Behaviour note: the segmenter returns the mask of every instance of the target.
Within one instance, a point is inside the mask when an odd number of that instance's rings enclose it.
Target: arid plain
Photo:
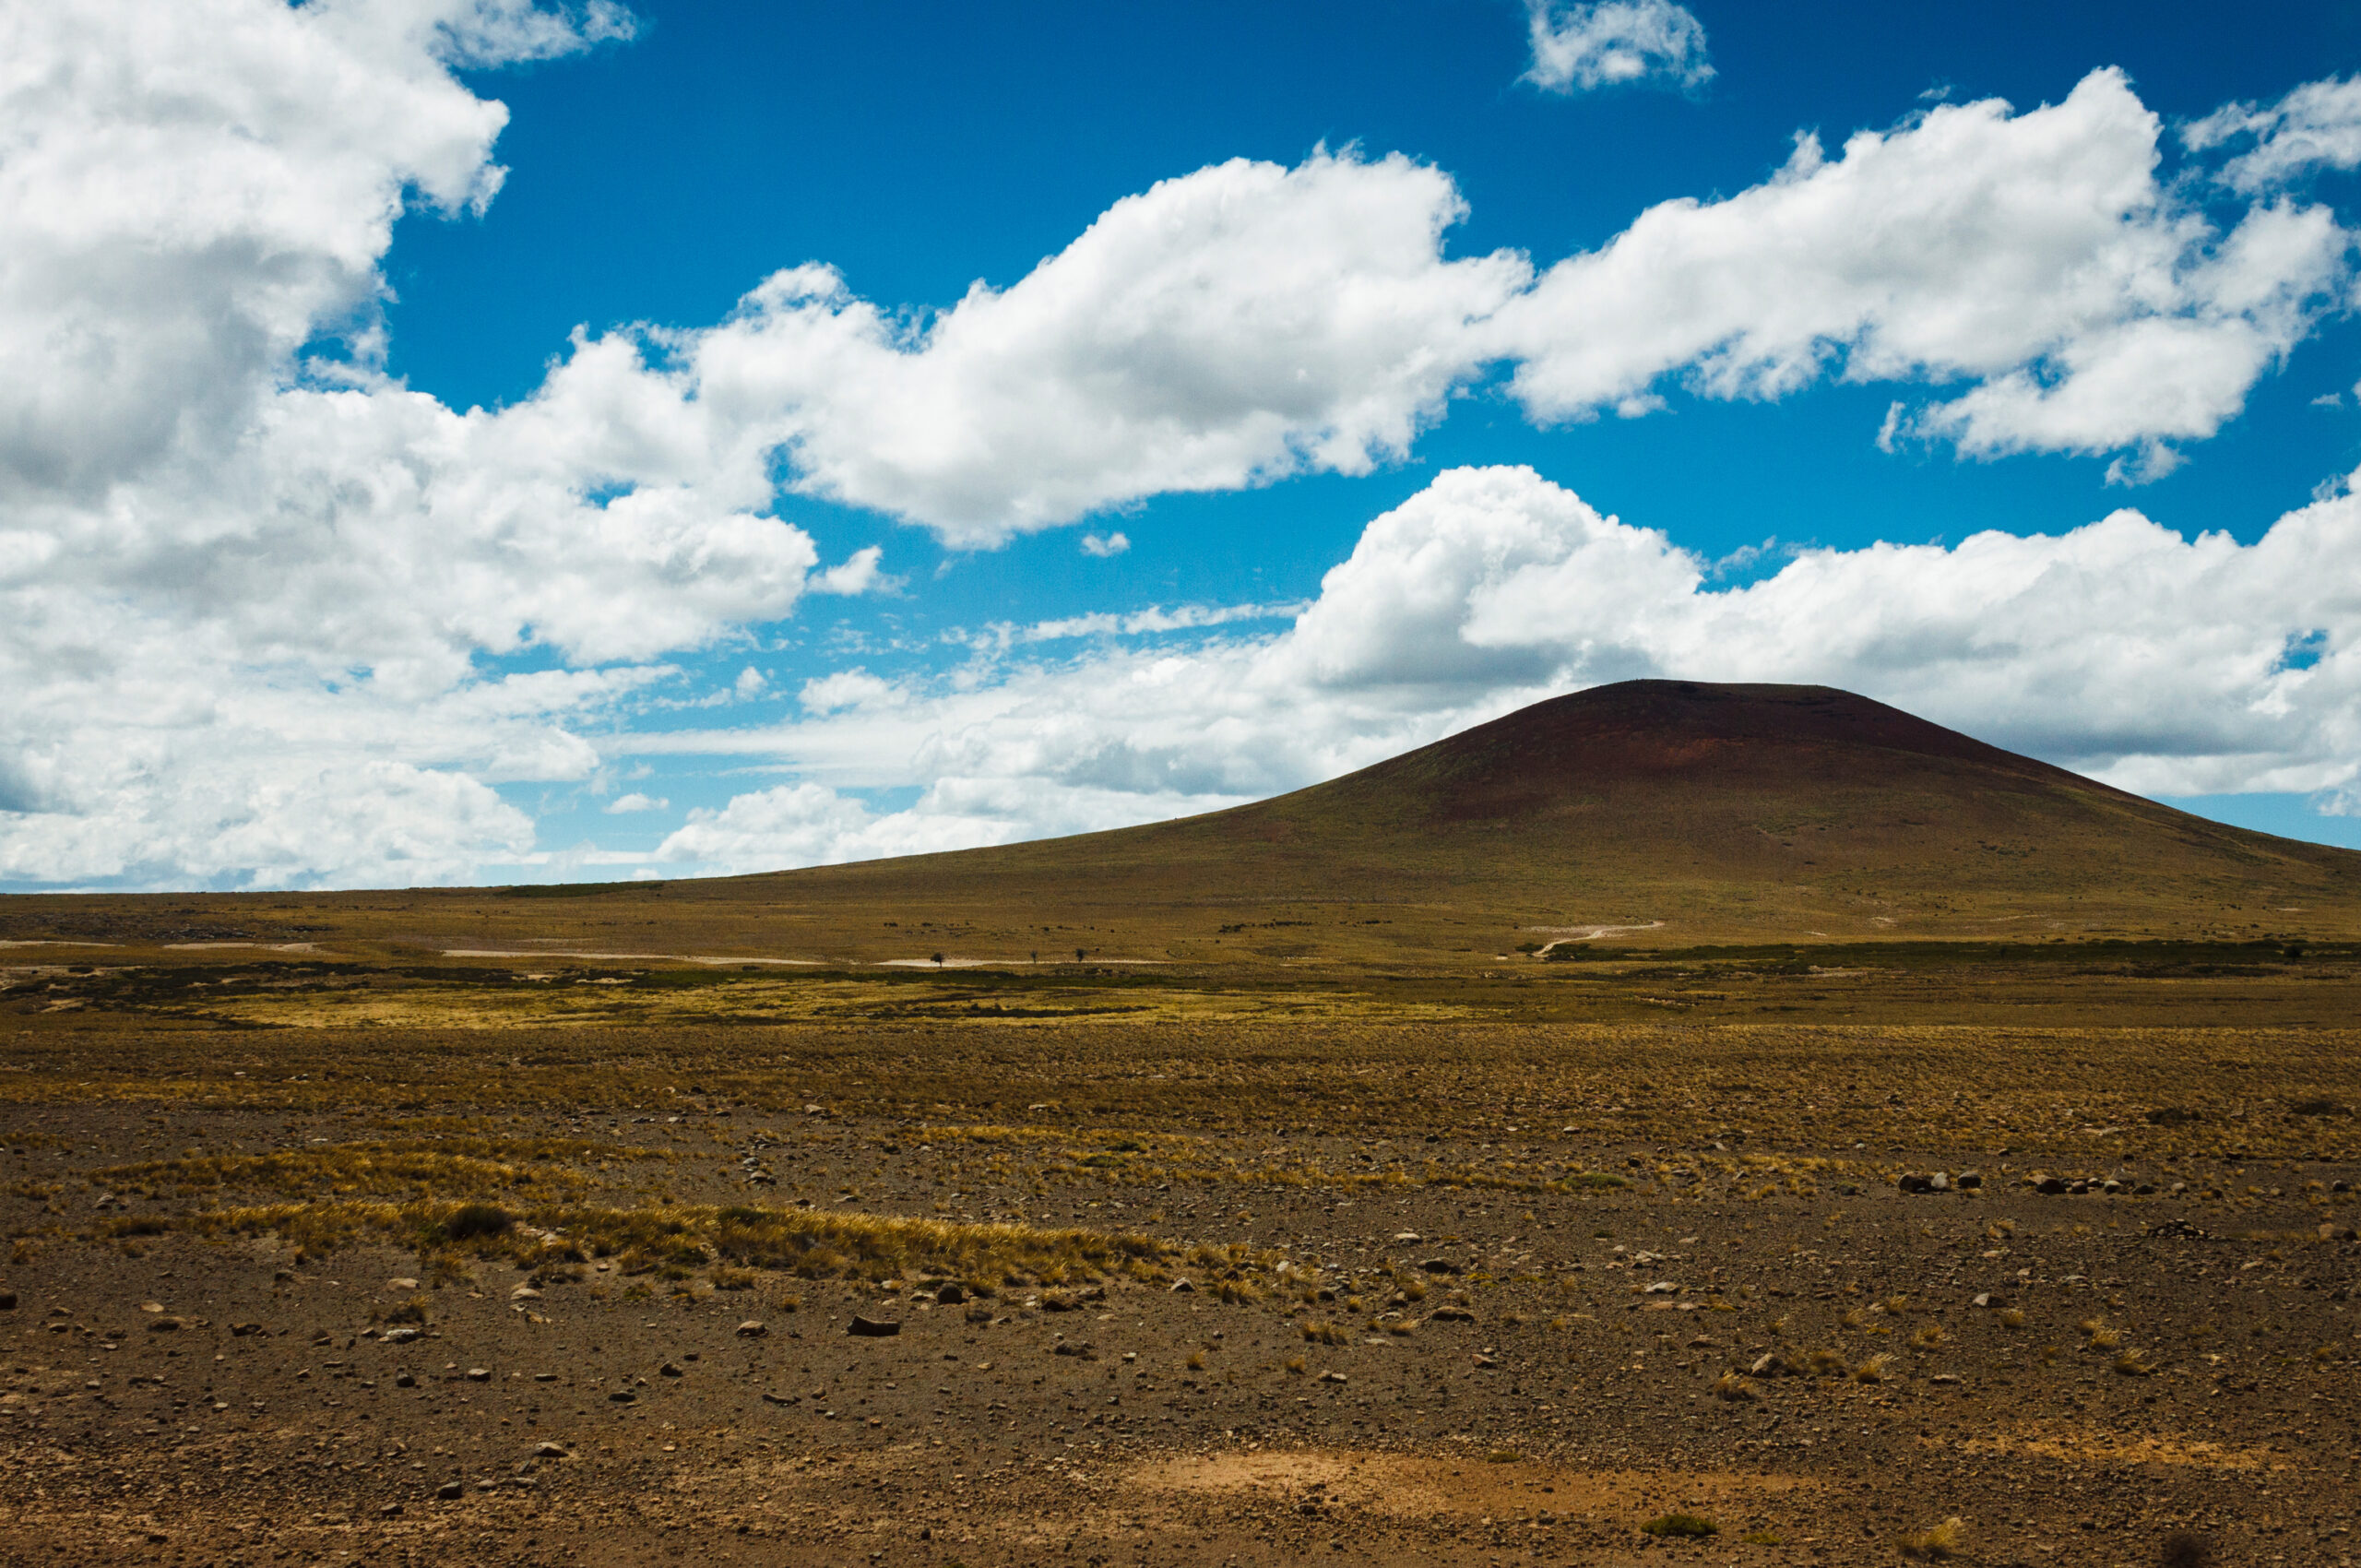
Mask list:
[[[2332,1563],[2352,1560],[2361,1425],[2358,857],[2204,826],[1833,693],[1639,684],[1540,708],[1337,784],[1222,817],[1046,845],[720,883],[448,893],[18,898],[0,903],[0,1213],[11,1250],[1,1271],[0,1508],[17,1557],[66,1562],[906,1563],[1626,1562]]]

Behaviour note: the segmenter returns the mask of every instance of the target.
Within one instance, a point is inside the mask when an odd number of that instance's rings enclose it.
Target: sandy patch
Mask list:
[[[2293,1468],[2291,1461],[2272,1455],[2267,1447],[2234,1445],[2174,1434],[2132,1437],[2055,1428],[2029,1428],[1960,1441],[1958,1446],[1964,1452],[1998,1456],[2032,1456],[2117,1467],[2156,1465],[2225,1472],[2241,1472]]]
[[[1217,1496],[1275,1503],[1316,1492],[1342,1506],[1407,1521],[1452,1516],[1502,1518],[1547,1513],[1565,1521],[1620,1525],[1668,1510],[1732,1511],[1811,1488],[1815,1484],[1797,1477],[1725,1471],[1626,1472],[1570,1469],[1534,1461],[1493,1463],[1476,1452],[1460,1458],[1422,1458],[1345,1450],[1225,1452],[1159,1459],[1137,1467],[1125,1478],[1129,1485],[1149,1491]]]

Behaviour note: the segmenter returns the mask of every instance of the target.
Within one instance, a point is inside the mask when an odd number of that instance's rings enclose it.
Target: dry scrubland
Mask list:
[[[71,1562],[670,1563],[1628,1562],[2337,1563],[2354,1556],[2361,1154],[2354,951],[2331,943],[1935,945],[1536,956],[1382,969],[1361,961],[891,971],[156,944],[250,939],[125,926],[0,950],[0,1221],[5,1221],[0,1513],[20,1558]]]

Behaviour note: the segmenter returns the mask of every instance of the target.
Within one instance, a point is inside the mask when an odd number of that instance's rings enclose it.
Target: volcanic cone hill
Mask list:
[[[2028,934],[2055,923],[2220,932],[2303,928],[2307,913],[2348,930],[2361,905],[2361,855],[2213,824],[1961,734],[1867,698],[1828,687],[1625,682],[1545,701],[1374,766],[1270,801],[1169,823],[981,850],[802,871],[755,880],[784,898],[835,902],[856,890],[1093,904],[1237,907],[1299,900],[1543,910],[1573,924],[1665,924],[1648,942],[1736,934],[1855,936],[1882,932]]]
[[[395,917],[413,940],[481,946],[579,940],[605,949],[794,956],[824,961],[1036,962],[1089,953],[1110,961],[1486,960],[1497,950],[1563,940],[1631,946],[1915,938],[2194,937],[2282,940],[2361,933],[2361,855],[2211,823],[1831,687],[1626,682],[1548,700],[1349,776],[1241,808],[1132,828],[987,849],[694,882],[303,898],[313,932],[365,936]]]

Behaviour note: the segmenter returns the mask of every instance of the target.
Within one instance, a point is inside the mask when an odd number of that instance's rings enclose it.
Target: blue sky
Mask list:
[[[46,130],[0,220],[0,358],[52,389],[0,445],[0,593],[14,596],[16,702],[0,707],[0,886],[294,885],[694,874],[984,842],[1155,818],[1309,783],[1554,692],[1632,673],[1831,681],[2229,821],[2361,846],[2361,606],[2349,584],[2361,434],[2351,235],[2361,142],[2361,6],[2283,6],[2260,26],[2200,6],[1736,6],[1456,0],[1325,6],[529,5],[527,0],[200,0],[167,37],[112,0],[21,41],[67,86],[0,101],[0,120]],[[119,201],[89,196],[89,159],[115,160]]]

